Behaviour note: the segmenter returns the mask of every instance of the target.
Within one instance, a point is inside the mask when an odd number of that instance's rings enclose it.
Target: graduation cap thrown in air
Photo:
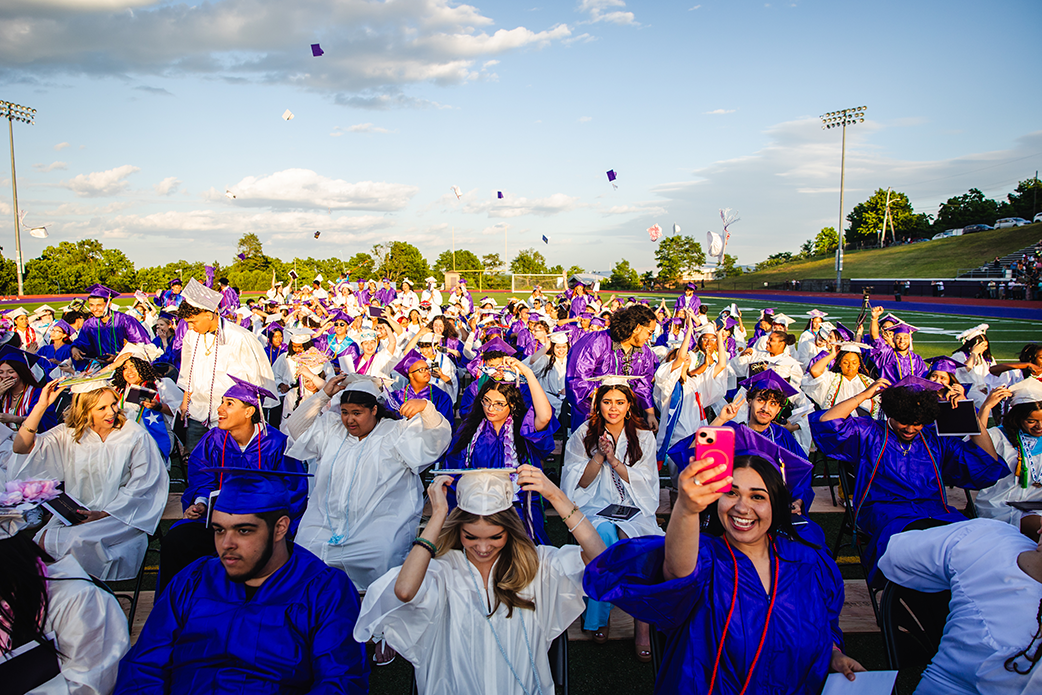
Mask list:
[[[321,48],[319,43],[315,43],[310,45],[313,57],[318,57],[323,56],[324,52]]]

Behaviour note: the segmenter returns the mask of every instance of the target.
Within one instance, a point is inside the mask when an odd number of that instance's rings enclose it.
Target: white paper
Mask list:
[[[898,671],[869,671],[856,673],[855,681],[849,681],[844,674],[836,673],[829,674],[826,680],[822,695],[888,695],[892,694]]]

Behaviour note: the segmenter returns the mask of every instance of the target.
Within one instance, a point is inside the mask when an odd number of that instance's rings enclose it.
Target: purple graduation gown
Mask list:
[[[261,468],[265,470],[282,470],[298,473],[307,473],[303,463],[296,459],[285,456],[288,440],[287,435],[268,425],[259,436],[255,436],[243,451],[228,432],[214,427],[203,436],[190,455],[187,467],[188,486],[182,495],[182,506],[184,511],[199,497],[207,498],[210,493],[219,487],[219,474],[201,470],[212,467],[243,468]],[[300,476],[287,481],[291,496],[290,516],[291,520],[290,533],[294,535],[307,505],[308,485],[307,478]]]
[[[897,354],[895,350],[880,339],[870,353],[870,357],[877,371],[880,378],[885,378],[893,384],[908,376],[915,376],[925,378],[929,372],[929,368],[922,357],[911,351],[904,357]]]
[[[454,431],[455,423],[453,409],[453,403],[450,396],[440,388],[429,385],[418,393],[414,392],[411,384],[392,393],[392,398],[402,404],[411,399],[421,399],[431,401],[437,410],[449,423]]]
[[[708,694],[718,647],[732,602],[735,584],[734,561],[723,539],[701,534],[696,570],[688,577],[667,581],[663,578],[664,537],[644,537],[619,541],[588,564],[584,577],[584,590],[593,599],[611,602],[639,620],[650,622],[667,634],[666,646],[654,691],[663,695]],[[843,647],[843,637],[837,621],[844,602],[844,584],[836,564],[823,552],[780,536],[771,553],[771,578],[778,569],[777,594],[762,651],[753,672],[747,695],[816,695],[821,690],[829,668],[833,644]],[[763,634],[770,599],[751,561],[736,548],[738,595],[719,666],[713,694],[737,695],[741,690]]]
[[[697,313],[701,305],[700,298],[696,295],[693,294],[689,297],[682,293],[677,298],[674,305],[674,313],[679,310],[688,308]]]
[[[589,302],[588,295],[584,294],[582,295],[577,295],[572,298],[570,303],[569,318],[573,318],[581,316],[585,311],[585,309]]]
[[[145,344],[150,342],[149,334],[139,321],[128,315],[110,310],[108,314],[109,322],[103,326],[97,317],[91,316],[85,321],[77,337],[71,346],[81,351],[86,357],[95,358],[105,354],[116,355],[127,342]]]
[[[388,306],[396,299],[397,295],[396,291],[391,288],[380,288],[375,294],[376,300],[384,307]]]
[[[120,695],[159,695],[167,693],[198,693],[267,695],[342,694],[361,695],[368,692],[369,667],[364,646],[354,640],[351,633],[361,606],[354,585],[341,570],[328,567],[305,548],[291,545],[291,557],[247,599],[244,584],[230,581],[218,557],[200,559],[176,575],[157,600],[136,644],[122,660],[114,692]]]
[[[829,457],[849,463],[856,469],[856,480],[853,498],[855,507],[860,506],[856,522],[858,527],[872,537],[864,558],[869,570],[869,579],[874,582],[877,562],[882,555],[891,536],[902,531],[912,522],[925,519],[934,519],[950,523],[965,520],[962,513],[947,504],[945,485],[979,489],[989,487],[1010,473],[1006,462],[994,460],[974,443],[951,437],[937,437],[935,427],[926,427],[908,446],[902,443],[886,422],[864,417],[851,417],[826,421],[820,420],[825,411],[810,414],[811,433],[820,450]]]
[[[624,372],[624,354],[622,348],[613,350],[613,342],[609,331],[598,331],[587,334],[577,341],[569,352],[566,373],[566,394],[572,409],[572,422],[575,429],[588,418],[590,394],[596,390],[598,382],[589,380],[593,377],[608,374],[625,374],[643,377],[629,382],[641,408],[647,410],[653,407],[653,388],[654,376],[658,361],[651,349],[646,346],[633,349],[630,354],[630,369]]]

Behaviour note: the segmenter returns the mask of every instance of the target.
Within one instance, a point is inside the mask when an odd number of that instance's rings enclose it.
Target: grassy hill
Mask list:
[[[843,276],[849,278],[954,278],[959,271],[976,267],[996,257],[1017,251],[1042,239],[1042,223],[1021,227],[990,231],[909,245],[849,252],[845,254]],[[735,282],[741,285],[749,282],[751,286],[762,286],[763,282],[782,282],[794,279],[830,278],[835,276],[834,255],[797,261],[739,277],[705,284],[707,288],[721,286],[730,289]]]

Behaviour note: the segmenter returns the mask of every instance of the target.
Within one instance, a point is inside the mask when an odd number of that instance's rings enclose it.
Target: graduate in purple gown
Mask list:
[[[306,549],[293,543],[289,537],[291,494],[287,486],[288,473],[236,468],[227,476],[213,511],[214,539],[218,557],[199,559],[174,578],[164,592],[157,592],[156,602],[137,642],[121,663],[114,693],[121,695],[159,695],[167,693],[248,693],[252,695],[367,694],[369,668],[364,647],[351,637],[360,606],[357,592],[344,572],[326,565]]]
[[[454,429],[455,425],[452,400],[444,390],[430,385],[432,374],[431,369],[426,359],[414,349],[405,355],[394,368],[395,372],[399,374],[409,382],[406,386],[391,393],[388,402],[388,406],[396,410],[407,401],[413,399],[427,400],[433,403],[435,407]]]
[[[966,442],[956,437],[939,437],[931,424],[936,420],[939,409],[937,393],[943,386],[915,377],[909,377],[892,386],[883,378],[859,394],[837,404],[827,411],[814,413],[810,417],[811,432],[820,450],[829,457],[847,462],[856,468],[856,481],[853,493],[856,526],[872,538],[864,556],[871,582],[876,580],[876,564],[891,536],[917,523],[919,528],[964,520],[964,516],[947,502],[945,486],[979,489],[989,487],[1010,473],[1008,466],[997,458],[990,436],[985,432]],[[858,406],[880,392],[885,420],[851,416]]]
[[[397,295],[396,291],[392,288],[390,279],[386,277],[382,279],[382,286],[375,294],[375,298],[381,306],[388,307],[396,299]]]
[[[273,365],[280,355],[287,351],[288,346],[285,340],[285,332],[283,326],[277,323],[272,323],[264,330],[267,337],[267,343],[264,348],[265,354],[268,358],[271,365]]]
[[[873,347],[868,357],[877,371],[877,377],[886,379],[893,384],[908,376],[925,377],[929,371],[924,359],[912,350],[912,335],[918,329],[906,323],[898,323],[892,327],[892,345],[880,336],[879,317],[883,311],[883,307],[873,307],[870,327],[870,335]]]
[[[656,682],[656,694],[745,694],[749,695],[818,694],[829,671],[843,672],[849,680],[865,668],[843,653],[843,637],[838,620],[844,601],[843,580],[835,563],[822,550],[803,541],[792,529],[789,511],[790,496],[776,467],[758,456],[742,456],[735,459],[733,475],[717,480],[725,466],[707,467],[709,460],[691,461],[680,476],[678,497],[665,538],[645,537],[620,541],[589,563],[583,583],[589,597],[615,604],[637,619],[652,623],[667,635],[666,648]],[[700,529],[703,519],[710,525],[704,534]]]
[[[588,295],[586,286],[581,282],[577,282],[573,290],[572,296],[570,300],[569,317],[576,318],[580,316],[585,312],[590,299]]]
[[[110,305],[113,298],[120,296],[118,292],[97,283],[88,289],[87,307],[92,315],[84,323],[72,345],[72,355],[74,359],[95,358],[110,361],[128,342],[145,344],[151,341],[145,328],[135,319],[125,314],[111,310]]]
[[[49,326],[50,341],[36,351],[36,355],[47,360],[46,372],[49,371],[62,362],[71,357],[71,337],[75,331],[65,320],[57,320]]]
[[[773,317],[775,312],[775,308],[765,308],[757,322],[753,334],[748,341],[749,346],[755,345],[760,338],[773,331]]]
[[[182,300],[181,293],[183,288],[183,284],[181,278],[174,278],[169,281],[167,289],[159,293],[157,299],[157,303],[160,310],[168,311],[172,313],[176,311]]]
[[[446,455],[443,468],[451,469],[472,468],[515,468],[523,464],[530,464],[541,468],[545,458],[553,452],[555,446],[553,435],[559,427],[551,405],[531,368],[513,357],[505,357],[503,367],[527,380],[532,400],[531,406],[526,405],[517,386],[512,383],[490,379],[485,380],[476,398],[477,406],[472,409],[457,431]],[[532,538],[541,543],[546,543],[541,503],[537,497],[522,496],[515,506]]]
[[[592,377],[608,374],[644,377],[630,383],[648,417],[649,425],[657,432],[658,422],[654,412],[653,391],[654,375],[659,361],[646,343],[654,332],[656,321],[654,312],[644,305],[634,305],[622,309],[613,314],[609,330],[592,332],[575,342],[569,356],[566,377],[567,396],[572,408],[573,429],[589,418],[590,395],[595,391],[596,382],[590,381]]]
[[[348,335],[348,330],[353,321],[352,317],[342,310],[338,310],[332,314],[330,318],[333,326],[333,332],[321,336],[315,339],[315,346],[329,357],[334,367],[339,368],[339,357],[344,354],[349,354],[356,357],[360,354],[360,347]]]
[[[219,314],[226,316],[232,313],[241,306],[239,294],[230,285],[229,278],[223,277],[219,279],[219,290],[222,296],[222,300],[219,306]]]
[[[217,426],[206,433],[192,452],[187,464],[187,486],[182,495],[183,520],[177,523],[165,536],[162,543],[160,576],[156,588],[160,590],[183,568],[196,559],[213,553],[213,533],[205,522],[213,493],[222,489],[226,477],[224,469],[244,468],[305,473],[303,462],[285,456],[289,437],[277,429],[264,425],[261,399],[275,397],[266,390],[232,376],[234,384],[224,393],[218,412]],[[307,505],[307,480],[301,476],[289,481],[290,503],[287,509],[290,516],[289,536],[294,535]]]
[[[693,313],[697,314],[701,303],[700,298],[694,294],[696,287],[694,283],[687,283],[682,294],[676,299],[674,306],[674,316],[682,315],[683,309],[690,309]]]
[[[516,371],[508,369],[506,365],[506,359],[516,356],[514,348],[500,338],[496,337],[485,342],[478,350],[477,365],[467,365],[476,377],[461,394],[459,401],[459,413],[462,420],[467,418],[480,390],[488,380],[516,382]],[[532,404],[532,397],[528,383],[521,383],[518,387],[526,407],[530,408]]]

